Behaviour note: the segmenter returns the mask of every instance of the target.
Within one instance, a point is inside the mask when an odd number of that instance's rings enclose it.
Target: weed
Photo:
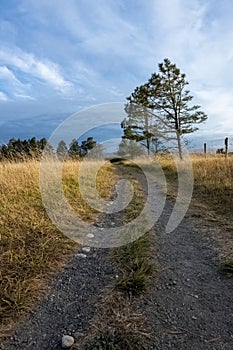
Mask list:
[[[148,326],[143,314],[139,313],[133,312],[130,300],[121,293],[113,289],[114,290],[107,290],[107,294],[102,296],[102,300],[99,306],[98,312],[91,322],[90,330],[87,336],[82,343],[77,344],[78,348],[83,348],[86,350],[94,350],[92,349],[105,350],[141,350],[148,349],[151,336],[148,332]]]
[[[85,350],[128,350],[130,349],[124,336],[118,333],[112,332],[108,332],[106,333],[101,335],[94,339],[92,343],[88,345],[86,345]]]
[[[229,259],[222,261],[220,265],[220,269],[223,273],[232,274],[233,274],[233,259]]]

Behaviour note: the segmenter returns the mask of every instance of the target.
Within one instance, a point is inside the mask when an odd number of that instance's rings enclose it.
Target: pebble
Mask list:
[[[94,238],[94,234],[90,233],[88,233],[86,237],[89,238]]]
[[[74,338],[71,336],[67,335],[63,335],[62,340],[62,348],[67,349],[71,348],[74,343]]]
[[[86,254],[78,253],[77,252],[76,257],[85,258],[88,256]]]
[[[82,251],[85,253],[89,253],[91,249],[92,248],[85,246],[87,247],[82,247]]]

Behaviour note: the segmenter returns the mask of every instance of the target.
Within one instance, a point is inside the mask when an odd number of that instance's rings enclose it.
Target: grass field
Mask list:
[[[48,275],[53,272],[64,263],[66,256],[79,246],[60,233],[52,223],[45,212],[40,193],[39,178],[40,162],[34,161],[21,163],[0,163],[0,170],[0,287],[0,322],[2,326],[9,326],[13,320],[17,319],[20,314],[30,308],[33,302],[41,290]],[[98,213],[82,200],[78,186],[77,175],[80,164],[76,161],[66,161],[63,167],[63,189],[70,204],[82,219],[91,221]],[[114,181],[114,170],[108,162],[98,173],[97,182],[97,188],[101,196],[107,198],[111,192]],[[86,187],[93,185],[88,183],[89,175],[86,175]]]
[[[0,274],[0,319],[2,330],[4,330],[23,313],[31,307],[34,301],[40,294],[48,276],[64,264],[65,260],[74,249],[79,249],[78,245],[60,233],[52,223],[45,212],[41,198],[39,184],[39,171],[40,163],[35,161],[20,163],[0,163],[0,263],[1,267]],[[205,205],[206,210],[210,210],[222,217],[228,218],[232,224],[233,198],[233,156],[226,159],[222,156],[208,155],[205,159],[204,155],[192,155],[194,178],[194,198]],[[70,204],[82,219],[89,221],[96,218],[98,212],[90,207],[81,197],[77,176],[80,164],[76,161],[66,161],[63,170],[63,189]],[[108,198],[112,191],[116,178],[115,168],[107,162],[98,173],[97,182],[97,188],[101,197]],[[177,185],[177,175],[175,165],[171,158],[159,156],[158,159],[165,173],[168,185],[175,194]],[[130,219],[140,212],[142,193],[138,187],[138,195],[126,213],[126,218]],[[137,243],[118,251],[118,259],[120,264],[129,261],[132,252],[129,248],[136,247]],[[127,289],[130,276],[128,269],[132,267],[128,264],[121,286]],[[89,183],[89,170],[85,176],[86,188],[91,190],[93,184]],[[134,261],[140,260],[137,252],[133,248]],[[232,270],[232,263],[227,261],[226,268]],[[144,239],[137,244],[144,246]],[[141,272],[137,264],[137,271],[141,277]],[[149,248],[146,241],[145,250]]]

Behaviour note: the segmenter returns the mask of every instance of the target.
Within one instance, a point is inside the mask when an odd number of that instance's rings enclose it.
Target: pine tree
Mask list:
[[[193,98],[190,93],[186,88],[189,83],[186,81],[186,77],[175,65],[171,63],[169,59],[165,58],[163,62],[158,65],[159,69],[159,73],[153,73],[151,77],[147,83],[135,89],[131,96],[127,98],[129,102],[127,103],[126,108],[128,116],[123,125],[125,136],[130,139],[146,140],[148,150],[153,136],[157,138],[161,137],[165,140],[175,138],[177,142],[177,146],[181,160],[182,158],[182,145],[181,141],[182,135],[194,132],[198,129],[197,124],[204,122],[207,118],[206,114],[200,110],[200,105],[189,105]]]
[[[67,155],[68,151],[66,144],[64,140],[61,140],[58,144],[57,148],[56,153],[59,159],[62,159]]]

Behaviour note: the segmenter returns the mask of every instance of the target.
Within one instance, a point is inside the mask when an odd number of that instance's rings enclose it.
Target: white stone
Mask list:
[[[88,233],[86,237],[89,238],[94,238],[94,234],[90,233]]]
[[[62,348],[67,349],[71,348],[74,343],[74,338],[71,336],[67,335],[63,335],[62,340]]]
[[[92,248],[85,246],[87,247],[82,247],[82,251],[85,253],[89,253],[91,249]]]
[[[78,253],[77,252],[76,257],[85,258],[88,256],[86,254]]]

